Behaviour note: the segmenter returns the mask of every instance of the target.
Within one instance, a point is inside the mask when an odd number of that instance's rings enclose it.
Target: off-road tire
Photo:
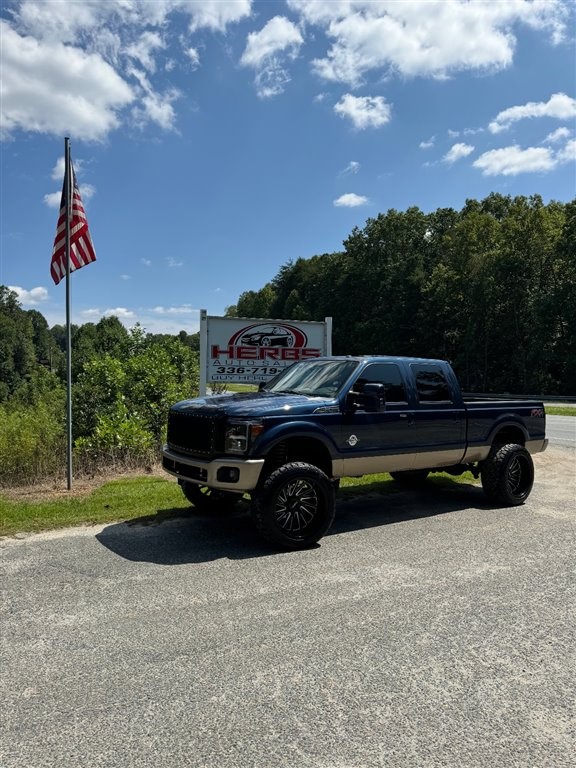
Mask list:
[[[251,512],[257,530],[267,541],[287,549],[300,549],[308,547],[319,541],[329,529],[333,522],[335,511],[335,496],[333,484],[326,474],[313,465],[302,462],[292,462],[278,468],[269,474],[252,494]]]
[[[515,506],[523,504],[530,494],[534,480],[534,467],[531,455],[523,446],[516,444],[506,444],[493,447],[488,457],[481,463],[481,480],[484,491],[490,502],[506,506]]]
[[[183,493],[186,498],[195,508],[199,512],[203,514],[218,515],[230,514],[242,497],[241,495],[210,488],[185,481],[180,482]]]
[[[424,469],[422,470],[411,470],[394,472],[390,473],[392,478],[401,485],[408,487],[416,487],[424,484],[429,474],[429,470]]]

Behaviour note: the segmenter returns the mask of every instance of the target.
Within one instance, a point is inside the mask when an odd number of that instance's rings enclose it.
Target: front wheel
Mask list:
[[[302,462],[292,462],[274,470],[252,494],[252,514],[257,530],[267,540],[288,549],[301,549],[310,546],[323,537],[332,524],[335,512],[335,496],[333,484],[323,471],[310,464]]]
[[[202,486],[186,481],[181,481],[180,484],[185,497],[200,512],[215,515],[224,515],[230,513],[242,497],[242,495],[209,488],[208,486]]]
[[[531,455],[523,446],[516,444],[507,444],[500,446],[495,446],[481,466],[481,481],[485,494],[491,502],[508,506],[522,505],[531,492],[534,480],[534,468]]]

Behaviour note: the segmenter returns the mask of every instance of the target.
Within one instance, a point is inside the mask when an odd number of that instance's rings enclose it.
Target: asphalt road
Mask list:
[[[546,433],[550,441],[550,445],[556,445],[566,447],[576,448],[576,418],[567,416],[556,416],[546,415]]]
[[[573,765],[576,729],[574,553],[576,549],[576,453],[555,448],[538,458],[535,490],[524,508],[488,509],[480,488],[456,486],[417,493],[400,491],[339,502],[336,526],[316,549],[277,554],[259,543],[246,513],[221,521],[204,518],[169,519],[157,525],[119,523],[0,542],[3,589],[0,710],[0,765],[4,768],[149,768],[449,768],[562,768]]]

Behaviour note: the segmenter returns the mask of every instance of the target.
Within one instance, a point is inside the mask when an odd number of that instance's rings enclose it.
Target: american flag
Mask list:
[[[70,273],[96,260],[96,256],[79,190],[72,165],[70,162],[70,170],[72,177],[72,199],[70,225]],[[56,235],[52,254],[51,267],[50,271],[55,284],[59,283],[62,278],[66,276],[66,186],[67,180],[65,176],[63,187]]]

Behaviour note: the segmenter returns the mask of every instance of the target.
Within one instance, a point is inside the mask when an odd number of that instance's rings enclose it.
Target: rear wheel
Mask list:
[[[531,455],[523,446],[516,444],[507,444],[493,447],[488,457],[481,465],[481,480],[484,491],[490,501],[497,504],[512,506],[523,504],[530,494],[534,480],[534,468]]]
[[[272,472],[252,495],[252,514],[257,530],[267,540],[288,549],[301,549],[312,545],[324,536],[333,522],[335,510],[335,497],[333,484],[323,471],[312,465],[302,462],[293,462],[282,466]]]
[[[242,497],[240,494],[231,493],[210,488],[185,481],[181,481],[180,484],[185,497],[200,512],[214,515],[230,513]]]

